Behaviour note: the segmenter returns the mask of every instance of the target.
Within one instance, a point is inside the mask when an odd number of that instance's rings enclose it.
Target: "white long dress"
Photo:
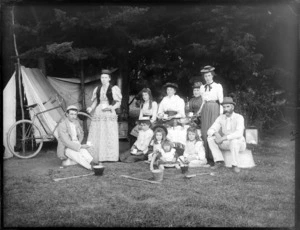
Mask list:
[[[115,111],[102,111],[103,108],[109,105],[108,99],[106,95],[106,91],[102,90],[103,86],[100,91],[100,101],[99,105],[95,109],[95,111],[91,123],[88,137],[88,141],[92,143],[93,147],[93,151],[91,151],[95,161],[119,161],[119,147],[118,128],[117,115]],[[122,97],[120,89],[116,86],[112,86],[112,95],[114,100],[121,102]],[[96,100],[97,94],[97,86],[93,92],[92,101]]]

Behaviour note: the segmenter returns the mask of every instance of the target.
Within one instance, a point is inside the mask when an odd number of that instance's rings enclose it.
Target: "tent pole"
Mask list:
[[[19,53],[18,52],[16,40],[16,36],[14,30],[14,24],[15,26],[14,19],[14,6],[13,6],[11,11],[12,17],[13,35],[14,47],[17,58],[16,71],[17,76],[16,79],[17,85],[18,83],[19,91],[20,105],[21,109],[22,119],[24,119],[23,99],[23,98],[21,82],[21,78],[20,63]],[[25,134],[25,127],[23,123],[22,128],[22,138]],[[22,147],[23,153],[25,150],[24,141],[23,143],[22,141]]]
[[[80,74],[81,89],[82,101],[82,110],[85,110],[86,109],[85,98],[85,86],[84,73],[84,69],[83,60],[80,60],[80,69],[81,67]],[[87,120],[85,119],[83,119],[83,129],[85,136],[84,134],[84,139],[83,141],[85,142],[87,138]]]

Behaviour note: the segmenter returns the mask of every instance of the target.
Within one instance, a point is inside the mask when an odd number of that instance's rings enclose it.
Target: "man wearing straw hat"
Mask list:
[[[233,171],[237,173],[240,172],[237,163],[237,159],[239,152],[246,150],[246,143],[243,134],[245,128],[244,124],[244,120],[243,116],[239,114],[234,112],[234,107],[236,104],[231,97],[224,97],[222,104],[224,112],[220,115],[209,129],[207,133],[208,137],[208,144],[213,156],[216,168],[221,167],[224,163],[224,159],[222,153],[220,149],[226,150],[230,150],[232,158],[232,165]]]
[[[75,105],[67,106],[66,116],[67,118],[60,123],[58,127],[58,140],[57,155],[62,161],[62,166],[68,166],[72,165],[79,164],[86,168],[92,170],[93,158],[87,150],[90,146],[86,144],[80,144],[83,139],[83,131],[77,119],[78,109]]]

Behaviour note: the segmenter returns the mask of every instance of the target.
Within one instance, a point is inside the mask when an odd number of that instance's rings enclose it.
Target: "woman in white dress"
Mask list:
[[[167,127],[168,131],[168,138],[173,142],[178,142],[184,145],[186,141],[186,130],[187,128],[181,125],[180,126],[178,121],[182,118],[186,118],[185,111],[185,104],[184,100],[177,95],[176,94],[177,88],[178,90],[178,85],[174,83],[167,83],[163,86],[166,90],[167,94],[163,99],[159,105],[157,118],[161,121],[159,122],[162,123]]]
[[[222,112],[222,106],[219,104],[223,102],[223,89],[222,85],[213,81],[214,75],[215,77],[214,67],[210,66],[205,66],[201,71],[204,77],[206,84],[200,87],[200,92],[203,101],[200,109],[201,117],[201,133],[206,153],[206,158],[209,164],[213,165],[214,163],[213,157],[207,143],[207,132],[216,119]]]
[[[117,115],[115,110],[120,107],[122,98],[121,92],[118,86],[113,86],[110,84],[111,76],[111,72],[108,70],[102,70],[100,78],[101,82],[99,86],[94,89],[93,94],[91,99],[93,102],[91,106],[87,108],[87,112],[89,113],[95,109],[92,119],[91,123],[88,137],[88,141],[91,142],[93,149],[92,154],[95,162],[112,161],[118,161],[119,159],[118,128]]]
[[[167,96],[164,97],[160,104],[158,109],[158,113],[157,117],[160,119],[165,118],[169,119],[176,118],[181,118],[185,117],[185,104],[184,100],[177,95],[176,96],[176,92],[178,89],[178,85],[174,83],[166,83],[163,88],[166,88]]]

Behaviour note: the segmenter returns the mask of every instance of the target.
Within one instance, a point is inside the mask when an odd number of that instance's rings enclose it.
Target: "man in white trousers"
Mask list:
[[[234,107],[236,104],[231,97],[224,97],[222,104],[223,108],[223,114],[220,115],[209,129],[207,133],[208,135],[208,144],[213,156],[215,164],[215,168],[221,167],[224,163],[224,159],[222,153],[220,149],[225,150],[230,150],[232,158],[232,165],[233,171],[237,173],[240,172],[237,163],[237,157],[240,152],[246,150],[246,143],[245,139],[243,135],[245,129],[243,116],[239,114],[234,112]]]
[[[77,119],[78,109],[76,106],[72,105],[67,108],[66,115],[66,119],[60,122],[58,129],[58,140],[57,155],[62,161],[62,166],[68,166],[77,164],[81,165],[87,169],[92,170],[93,161],[93,157],[91,155],[88,151],[90,146],[86,144],[81,144],[84,136],[83,131]]]

